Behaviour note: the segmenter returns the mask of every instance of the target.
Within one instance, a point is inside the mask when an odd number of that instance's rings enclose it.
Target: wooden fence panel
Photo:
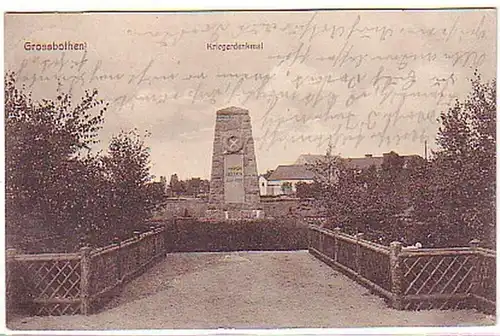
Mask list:
[[[321,252],[330,258],[334,260],[335,258],[335,248],[336,240],[334,236],[330,235],[322,235],[323,237],[323,248]]]
[[[79,256],[72,255],[70,259],[64,259],[64,255],[58,255],[56,259],[51,259],[57,255],[39,255],[36,259],[31,255],[18,255],[16,258],[16,268],[18,279],[22,288],[22,292],[23,296],[21,300],[24,304],[29,305],[30,312],[36,315],[70,315],[81,313],[80,287],[81,273]]]
[[[309,230],[310,238],[310,243],[311,247],[315,248],[316,250],[320,250],[320,239],[321,233],[315,230]]]
[[[384,252],[375,250],[362,245],[360,246],[359,267],[359,271],[360,275],[381,287],[389,291],[391,290],[391,271],[389,251]]]
[[[122,278],[127,278],[132,276],[137,268],[138,263],[138,245],[131,242],[122,245],[122,256],[121,260],[122,266]]]
[[[495,254],[492,252],[487,253],[479,252],[477,267],[477,277],[476,282],[477,284],[474,291],[474,294],[477,299],[476,305],[482,306],[488,311],[495,314],[496,306],[496,261]]]
[[[120,243],[97,249],[84,248],[78,253],[44,254],[28,254],[18,255],[12,250],[8,257],[8,269],[9,303],[26,308],[30,308],[29,314],[38,315],[52,315],[87,314],[97,309],[113,295],[114,289],[141,272],[152,262],[165,254],[164,229],[160,228]]]
[[[446,309],[469,308],[473,305],[483,311],[495,314],[496,306],[496,260],[494,251],[477,247],[479,241],[472,240],[470,247],[432,249],[428,248],[403,248],[399,242],[392,242],[390,248],[363,240],[363,234],[352,236],[341,233],[338,228],[333,231],[310,226],[310,252],[324,262],[341,270],[365,286],[374,290],[391,301],[391,305],[397,309],[417,310],[422,309]]]
[[[349,241],[338,237],[337,240],[338,247],[338,251],[337,262],[348,268],[355,271],[357,267],[356,262],[356,257],[357,243]]]
[[[116,248],[109,249],[95,255],[91,256],[91,262],[89,286],[91,297],[95,297],[101,294],[111,290],[119,284],[121,280],[120,262],[119,258],[120,252],[119,247],[114,247]]]
[[[436,254],[414,254],[410,256],[401,255],[402,261],[401,265],[403,277],[402,286],[402,291],[405,303],[405,309],[459,308],[467,305],[467,296],[472,291],[475,266],[477,262],[477,257],[473,251],[458,254],[455,252]]]

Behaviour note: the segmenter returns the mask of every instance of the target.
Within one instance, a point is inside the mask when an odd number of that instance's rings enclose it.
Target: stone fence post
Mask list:
[[[90,253],[92,249],[89,247],[83,247],[80,249],[81,259],[81,281],[80,285],[81,285],[80,289],[81,305],[81,313],[84,315],[90,315],[90,286],[91,266],[91,262]]]
[[[392,306],[394,309],[401,310],[403,309],[402,296],[403,298],[403,289],[402,287],[403,283],[401,265],[401,260],[400,255],[402,248],[402,243],[395,241],[390,243],[390,259],[391,281],[391,290],[393,297],[392,302]]]

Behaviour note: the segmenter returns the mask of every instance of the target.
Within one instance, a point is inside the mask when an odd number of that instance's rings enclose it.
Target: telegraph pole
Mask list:
[[[424,156],[426,162],[427,160],[427,140],[425,140],[424,143]]]

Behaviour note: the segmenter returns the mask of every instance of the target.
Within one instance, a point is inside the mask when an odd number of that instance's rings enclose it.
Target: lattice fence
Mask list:
[[[477,273],[476,268],[478,257],[472,250],[441,251],[423,251],[408,253],[403,252],[401,256],[402,289],[404,309],[427,309],[462,308],[468,306],[468,296],[472,293],[474,282],[474,277]]]
[[[425,249],[403,248],[401,243],[394,242],[388,247],[363,240],[361,234],[354,236],[341,233],[339,228],[332,231],[314,226],[310,226],[310,252],[325,262],[337,268],[351,276],[357,281],[389,299],[393,308],[410,310],[431,309],[452,309],[474,307],[493,314],[496,309],[496,260],[494,251],[477,247],[478,241],[472,241],[470,247],[441,249]]]
[[[21,255],[16,258],[15,280],[18,286],[17,293],[22,297],[20,304],[29,310],[32,314],[39,315],[71,315],[80,313],[81,299],[81,256],[78,254],[51,254],[47,255]]]
[[[62,315],[87,314],[97,310],[114,294],[114,290],[143,271],[154,261],[165,255],[164,228],[159,228],[120,243],[94,250],[87,248],[82,249],[79,253],[47,254],[32,255],[28,254],[15,254],[11,249],[8,253],[7,264],[7,289],[8,307],[18,306],[34,315]]]

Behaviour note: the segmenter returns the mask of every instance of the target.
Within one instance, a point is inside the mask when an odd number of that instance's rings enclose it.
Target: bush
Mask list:
[[[168,252],[215,252],[261,250],[298,250],[307,249],[307,225],[294,219],[285,219],[275,220],[271,219],[230,221],[212,222],[207,222],[194,219],[178,218],[166,225],[166,244]]]

